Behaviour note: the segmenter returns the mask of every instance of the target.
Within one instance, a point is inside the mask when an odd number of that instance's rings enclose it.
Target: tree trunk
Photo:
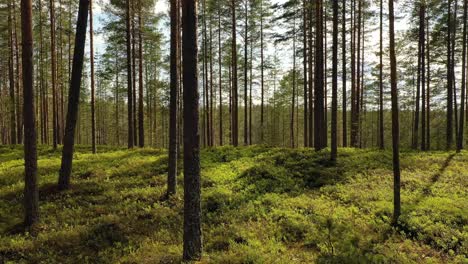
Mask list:
[[[236,0],[231,0],[232,16],[232,64],[232,80],[233,84],[232,91],[232,133],[231,131],[232,137],[232,142],[233,146],[238,147],[238,83],[237,60],[237,52],[236,23]]]
[[[343,147],[348,147],[347,130],[347,90],[346,86],[347,80],[346,57],[346,0],[343,0],[342,3],[342,83],[343,87],[342,92],[342,129],[343,143]]]
[[[296,144],[295,143],[295,136],[294,138],[295,132],[294,128],[295,120],[296,96],[296,16],[294,13],[293,24],[293,51],[292,49],[293,55],[292,53],[293,59],[292,80],[292,102],[291,109],[290,130],[290,146],[291,148],[295,148]]]
[[[392,112],[392,134],[393,156],[394,187],[394,204],[393,223],[395,226],[398,222],[399,217],[401,213],[400,194],[400,169],[399,146],[400,141],[399,132],[400,134],[399,125],[399,112],[398,103],[397,80],[397,69],[395,47],[394,18],[394,7],[393,0],[389,0],[389,24],[390,46],[390,54],[391,76],[391,90]]]
[[[92,154],[96,154],[96,128],[95,105],[95,80],[94,57],[93,34],[93,8],[92,1],[94,0],[90,0],[89,3],[89,21],[90,27],[89,31],[90,37],[90,54],[91,76],[91,126]]]
[[[128,107],[128,147],[129,149],[134,147],[134,137],[133,116],[133,106],[132,71],[132,66],[131,43],[131,27],[130,18],[131,20],[130,11],[130,0],[126,0],[126,41],[127,63],[127,93],[128,103],[127,101]]]
[[[337,156],[337,100],[338,78],[338,0],[333,0],[333,34],[332,69],[332,108],[331,141],[331,160],[336,162]]]
[[[138,37],[139,43],[138,41],[139,46],[138,50],[139,54],[139,85],[138,94],[139,92],[138,101],[138,109],[139,107],[138,116],[138,124],[139,130],[138,128],[139,135],[138,137],[139,141],[139,148],[143,148],[145,144],[144,125],[144,114],[143,81],[143,44],[142,33],[143,29],[141,11],[142,13],[142,4],[141,0],[139,0],[138,3],[139,4],[138,11],[139,9],[138,16]]]
[[[248,145],[248,76],[248,23],[248,0],[246,0],[245,3],[245,21],[244,52],[244,146]]]
[[[318,151],[324,149],[326,146],[325,138],[326,140],[326,128],[324,110],[325,109],[324,102],[324,65],[323,42],[323,0],[318,0],[315,7],[316,29],[316,40],[315,63],[315,96],[314,100],[315,104],[314,119],[315,124],[314,128],[315,136],[314,140],[315,150]]]
[[[219,75],[219,145],[223,147],[223,136],[224,138],[223,129],[223,109],[222,90],[222,52],[221,33],[222,29],[221,24],[221,7],[222,6],[218,5],[218,53]]]
[[[34,76],[33,55],[33,35],[32,26],[33,22],[32,11],[32,0],[21,0],[21,17],[22,39],[22,59],[23,81],[23,118],[25,127],[24,148],[25,172],[24,204],[25,208],[25,216],[24,223],[27,228],[29,228],[38,222],[39,216],[37,177],[37,138],[35,122],[34,107],[34,97],[33,80]]]
[[[176,193],[177,159],[177,128],[178,102],[178,86],[179,74],[177,65],[179,57],[179,43],[178,45],[179,37],[179,0],[171,0],[170,5],[171,34],[170,51],[170,98],[170,105],[169,144],[169,162],[167,195],[169,196]]]
[[[426,67],[425,56],[426,53],[425,48],[426,39],[425,41],[425,20],[426,20],[425,16],[426,8],[425,3],[421,2],[420,5],[420,28],[421,26],[420,32],[421,52],[420,57],[421,55],[421,101],[422,105],[421,110],[421,150],[426,152],[426,72],[425,65]]]
[[[56,79],[57,81],[56,74],[57,69],[56,64],[56,58],[55,35],[55,19],[54,0],[50,0],[50,29],[51,51],[51,72],[52,80],[51,78],[52,88],[52,93],[53,123],[53,148],[57,150],[58,138],[58,127],[57,102]]]
[[[380,59],[379,66],[379,148],[383,150],[385,148],[384,131],[384,120],[383,97],[383,0],[380,0],[380,27],[379,56],[379,61]]]
[[[451,71],[452,69],[451,64],[452,66],[451,60],[452,56],[451,55],[451,42],[452,44],[451,37],[452,39],[451,32],[452,32],[451,27],[451,5],[452,1],[448,0],[448,17],[447,22],[448,26],[447,37],[447,108],[446,115],[447,113],[446,122],[446,147],[448,151],[451,148],[453,143],[453,88],[452,75]]]
[[[264,21],[263,0],[260,0],[260,49],[261,55],[260,53],[261,60],[260,64],[261,72],[261,91],[260,122],[260,141],[263,145],[264,141],[264,92],[265,94],[264,85],[265,84],[264,77]]]
[[[59,189],[62,190],[68,189],[70,185],[70,178],[72,169],[72,165],[74,146],[74,141],[75,129],[77,121],[80,92],[82,78],[82,74],[84,58],[84,53],[86,38],[86,33],[89,5],[89,0],[80,0],[79,7],[75,41],[74,57],[73,58],[72,77],[70,85],[68,103],[68,110],[66,120],[65,134],[60,173],[59,178]]]
[[[464,0],[463,7],[463,36],[462,34],[463,39],[462,44],[462,72],[461,89],[460,116],[457,148],[457,152],[461,152],[463,148],[464,127],[465,123],[465,115],[464,117],[465,111],[466,77],[466,52],[467,46],[466,48],[467,24],[466,20],[467,18],[467,4]]]
[[[182,4],[183,51],[183,82],[184,90],[183,94],[184,98],[184,208],[183,261],[200,260],[202,253],[201,224],[200,156],[198,123],[199,119],[198,103],[199,101],[198,86],[198,79],[197,58],[198,54],[197,39],[197,8],[196,1],[192,0],[184,0]]]
[[[303,20],[303,57],[303,92],[304,110],[303,114],[304,122],[304,131],[303,133],[304,147],[308,147],[308,131],[309,127],[308,122],[308,91],[307,58],[307,17],[308,19],[307,12],[307,7],[306,0],[303,0],[302,6]]]
[[[8,66],[9,86],[9,90],[10,102],[9,106],[10,114],[10,139],[11,139],[10,143],[14,145],[17,143],[17,135],[16,128],[17,124],[15,106],[16,108],[15,91],[14,65],[14,56],[13,33],[13,28],[14,26],[12,22],[12,6],[10,0],[8,3],[8,25],[9,47],[9,57]]]

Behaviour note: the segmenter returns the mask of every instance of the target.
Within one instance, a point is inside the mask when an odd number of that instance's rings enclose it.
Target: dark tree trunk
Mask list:
[[[138,127],[139,137],[138,135],[139,143],[139,148],[143,148],[145,144],[144,125],[144,114],[143,81],[143,45],[142,32],[143,28],[142,23],[142,18],[141,14],[142,10],[142,5],[141,0],[138,1],[139,6],[138,19],[138,37],[139,43],[138,41],[139,46],[138,50],[139,54],[139,85],[138,94],[139,92],[138,101]]]
[[[39,218],[38,192],[37,181],[37,138],[35,122],[34,105],[33,72],[34,68],[33,63],[33,35],[32,26],[33,22],[32,11],[32,0],[21,0],[21,17],[22,39],[22,59],[23,81],[23,119],[25,128],[24,147],[25,173],[24,203],[25,209],[25,214],[24,225],[28,228],[38,222]]]
[[[89,3],[89,18],[90,30],[89,28],[90,34],[90,54],[91,76],[91,127],[92,153],[95,154],[97,150],[96,149],[96,128],[95,105],[95,78],[94,61],[94,57],[93,34],[93,10],[92,12],[93,7],[92,2],[94,0],[90,0]]]
[[[52,87],[52,104],[53,112],[52,110],[53,116],[53,148],[57,150],[58,138],[58,124],[57,103],[56,74],[57,69],[56,64],[55,30],[55,15],[54,0],[50,0],[50,29],[51,51],[51,73],[52,81],[51,79]]]
[[[137,90],[136,77],[137,79],[136,70],[136,57],[137,59],[136,52],[136,37],[137,39],[135,20],[135,13],[134,1],[132,1],[131,6],[131,37],[132,41],[131,44],[132,48],[131,49],[132,53],[131,58],[132,56],[132,77],[133,75],[132,84],[132,96],[133,100],[132,104],[133,108],[132,110],[133,132],[133,142],[134,146],[138,146],[138,137],[137,114]]]
[[[261,55],[260,53],[261,60],[260,64],[261,72],[261,91],[260,122],[260,141],[263,145],[264,141],[264,91],[264,83],[265,85],[264,76],[264,21],[263,0],[261,0],[260,5],[260,49]]]
[[[127,101],[128,107],[128,147],[129,149],[134,147],[134,141],[133,110],[133,106],[132,71],[132,66],[131,43],[131,27],[130,18],[131,20],[130,11],[130,0],[126,0],[126,41],[127,63],[127,93],[128,103]]]
[[[426,102],[426,109],[427,107],[426,116],[427,114],[426,120],[427,118],[426,127],[427,125],[426,132],[426,139],[427,141],[426,146],[427,150],[430,150],[431,146],[431,141],[430,136],[431,138],[430,127],[431,120],[430,117],[430,94],[431,96],[430,87],[431,78],[430,61],[430,46],[429,35],[430,37],[429,30],[429,18],[428,16],[426,21],[427,33],[426,33],[428,37],[427,38],[427,86],[426,93],[427,91]]]
[[[343,87],[342,92],[342,129],[343,143],[343,147],[348,147],[347,130],[347,89],[346,85],[347,81],[346,55],[346,0],[343,0],[342,3],[342,83]]]
[[[463,36],[462,47],[462,72],[461,89],[460,116],[457,148],[457,152],[460,152],[463,148],[464,127],[465,123],[465,107],[466,85],[466,52],[467,48],[466,46],[467,38],[466,40],[467,32],[467,21],[466,23],[467,15],[467,3],[468,2],[464,1],[463,6],[463,33],[462,38]]]
[[[420,34],[421,52],[420,56],[421,56],[421,110],[421,150],[426,152],[426,72],[425,65],[426,67],[425,56],[426,53],[425,48],[426,39],[425,34],[425,23],[426,19],[425,16],[426,11],[426,7],[425,3],[421,2],[420,5]]]
[[[231,97],[232,103],[232,132],[231,130],[232,138],[232,142],[233,146],[238,147],[238,81],[237,62],[237,58],[236,23],[236,0],[231,0],[232,16],[232,69],[232,80],[233,84],[232,91],[232,99]]]
[[[292,102],[291,109],[290,130],[290,147],[294,149],[296,145],[295,140],[295,131],[294,127],[295,121],[296,97],[296,15],[294,15],[293,22],[293,55],[292,53],[293,59],[292,81]]]
[[[183,51],[183,83],[184,89],[183,93],[184,99],[184,208],[183,261],[200,260],[202,253],[201,213],[200,166],[200,155],[198,121],[199,123],[199,106],[197,56],[198,58],[197,35],[197,6],[195,0],[184,0],[182,4]]]
[[[400,192],[400,168],[399,147],[400,139],[399,135],[400,131],[399,126],[399,112],[398,103],[397,80],[397,68],[395,48],[394,13],[394,7],[393,0],[389,0],[389,25],[390,47],[390,54],[391,76],[391,90],[392,112],[392,134],[393,156],[394,187],[394,204],[393,223],[395,226],[398,222],[399,217],[401,213]]]
[[[244,50],[244,145],[248,145],[248,89],[248,56],[248,1],[246,1],[245,4],[245,34],[244,39],[245,37]]]
[[[14,145],[17,143],[17,133],[16,128],[17,124],[15,106],[16,108],[15,91],[14,65],[14,56],[13,33],[13,28],[14,26],[12,22],[12,6],[10,0],[8,3],[8,25],[9,47],[9,57],[8,66],[9,86],[9,90],[10,102],[9,106],[10,114],[10,143]]]
[[[383,97],[383,0],[380,0],[380,32],[379,51],[380,49],[379,56],[379,61],[380,59],[379,66],[379,146],[380,150],[385,148],[384,135],[384,120]]]
[[[332,113],[331,136],[331,160],[336,162],[337,156],[337,104],[338,74],[338,0],[333,0],[333,33],[332,70]]]
[[[451,148],[453,143],[453,83],[451,69],[452,71],[451,52],[451,42],[452,44],[451,37],[452,39],[451,32],[452,32],[451,27],[452,23],[451,14],[451,5],[452,1],[448,0],[448,17],[447,21],[448,27],[447,34],[447,108],[446,115],[447,113],[446,122],[446,146],[447,150]]]
[[[222,29],[221,24],[221,7],[222,6],[218,5],[218,53],[219,75],[219,145],[223,147],[223,141],[224,137],[223,130],[223,109],[222,90],[222,52],[221,33]]]
[[[315,108],[314,115],[314,123],[315,121],[314,132],[315,136],[314,141],[315,150],[319,151],[326,147],[326,143],[325,141],[326,137],[326,133],[324,109],[325,109],[324,102],[324,64],[323,41],[323,0],[318,0],[315,7],[316,31],[316,36],[315,67],[315,88],[314,86],[315,93],[314,104]]]
[[[308,131],[309,127],[308,120],[308,79],[307,70],[308,72],[307,65],[307,18],[308,20],[307,11],[307,7],[306,0],[303,0],[302,8],[303,18],[303,55],[303,90],[304,110],[303,114],[304,122],[304,131],[303,133],[304,147],[307,147],[309,145],[308,140]]]
[[[75,127],[77,122],[79,101],[81,83],[84,58],[84,53],[86,38],[86,33],[89,5],[89,0],[80,0],[79,7],[76,31],[74,54],[71,80],[69,92],[68,105],[68,110],[66,120],[65,134],[60,173],[59,178],[59,189],[64,190],[69,188],[72,165],[74,146]]]
[[[171,0],[170,5],[171,32],[170,55],[170,69],[171,73],[170,78],[170,105],[169,144],[169,159],[168,182],[168,188],[167,192],[168,196],[172,195],[176,193],[177,159],[177,126],[178,104],[178,97],[179,75],[178,69],[179,49],[179,40],[180,36],[179,31],[179,0]]]

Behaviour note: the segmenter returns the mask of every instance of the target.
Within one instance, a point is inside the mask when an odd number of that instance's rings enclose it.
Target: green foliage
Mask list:
[[[202,150],[202,214],[205,251],[202,263],[467,263],[467,197],[468,157],[466,152],[456,155],[443,152],[418,153],[406,152],[402,154],[402,190],[403,212],[398,228],[390,225],[392,210],[392,180],[391,153],[386,151],[341,149],[337,165],[328,162],[328,150],[317,153],[307,149],[294,150],[254,146],[246,148],[221,147]],[[179,177],[178,194],[169,199],[165,197],[167,163],[167,151],[150,149],[126,150],[101,147],[101,154],[91,155],[88,147],[78,146],[74,163],[71,189],[60,193],[56,187],[60,158],[60,150],[55,152],[45,147],[39,147],[40,208],[41,220],[36,232],[21,234],[23,177],[22,149],[0,146],[0,263],[180,263],[182,247],[183,198],[182,173]]]

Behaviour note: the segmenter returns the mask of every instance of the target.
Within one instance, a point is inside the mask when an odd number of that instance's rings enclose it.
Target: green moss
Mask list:
[[[390,151],[339,149],[338,164],[330,164],[328,150],[317,153],[309,149],[286,149],[258,146],[235,148],[229,146],[202,150],[202,210],[205,253],[201,263],[463,263],[467,262],[468,216],[467,200],[468,152],[457,155],[443,152],[402,152],[402,190],[403,214],[398,228],[392,228],[390,224],[392,213],[392,167]],[[165,197],[167,162],[167,150],[143,149],[127,150],[100,146],[98,155],[92,155],[88,146],[77,146],[72,175],[72,189],[60,193],[56,187],[61,151],[39,146],[39,177],[41,221],[36,234],[25,234],[18,231],[22,220],[23,178],[22,148],[0,146],[0,263],[180,263],[182,247],[183,203],[182,172],[179,176],[178,194],[169,199]]]

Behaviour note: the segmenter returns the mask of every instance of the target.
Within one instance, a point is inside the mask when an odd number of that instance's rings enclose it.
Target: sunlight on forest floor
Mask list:
[[[442,152],[419,153],[415,152],[402,152],[402,213],[400,229],[391,228],[393,175],[390,151],[340,149],[337,167],[329,164],[327,151],[316,153],[308,149],[295,150],[253,146],[244,148],[221,147],[202,151],[202,192],[204,256],[201,263],[456,263],[466,263],[468,251],[467,241],[468,235],[468,152],[457,154]],[[57,263],[177,263],[181,262],[183,209],[182,188],[182,175],[179,175],[178,194],[169,200],[164,200],[167,165],[166,150],[144,149],[129,150],[100,147],[98,156],[91,155],[88,147],[79,146],[75,155],[71,190],[59,193],[56,188],[61,152],[45,147],[39,148],[40,205],[40,224],[37,228],[37,234],[21,234],[16,231],[22,219],[23,164],[21,147],[0,146],[0,262]]]

